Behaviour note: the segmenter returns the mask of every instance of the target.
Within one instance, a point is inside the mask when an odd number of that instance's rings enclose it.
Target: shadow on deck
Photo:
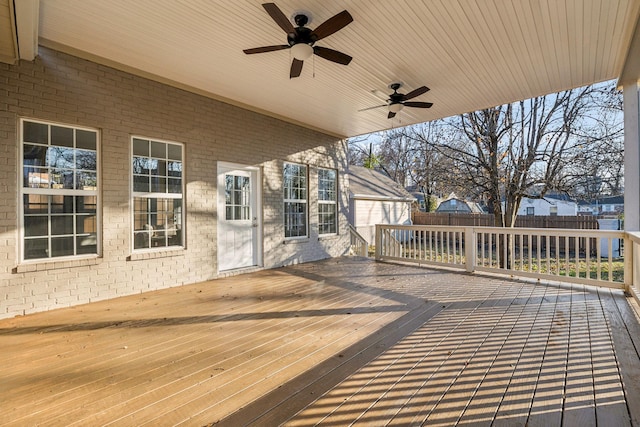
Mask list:
[[[339,258],[226,278],[208,282],[0,321],[0,343],[3,353],[0,369],[0,425],[263,425],[346,425],[357,422],[367,425],[598,425],[639,425],[640,415],[640,330],[634,304],[619,291],[557,284],[540,284],[376,262],[358,258]]]

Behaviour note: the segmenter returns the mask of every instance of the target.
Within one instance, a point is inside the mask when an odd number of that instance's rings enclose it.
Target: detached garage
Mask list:
[[[359,166],[349,166],[349,221],[364,238],[370,243],[375,242],[375,224],[411,224],[411,205],[416,199],[400,185],[380,172]]]

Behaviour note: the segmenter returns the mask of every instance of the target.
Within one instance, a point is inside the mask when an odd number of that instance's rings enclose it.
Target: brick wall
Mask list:
[[[0,190],[0,318],[84,303],[124,295],[211,279],[218,276],[216,257],[217,248],[216,231],[217,202],[216,171],[218,161],[238,163],[261,167],[263,176],[263,236],[264,266],[268,268],[342,255],[348,248],[346,209],[346,180],[343,173],[346,163],[346,144],[332,137],[156,82],[48,49],[40,48],[40,56],[33,62],[22,61],[15,65],[0,64]],[[100,129],[101,138],[102,256],[92,259],[19,263],[18,172],[18,121],[21,117]],[[131,254],[130,173],[130,135],[184,143],[185,204],[186,246],[184,250]],[[285,242],[283,222],[282,168],[285,160],[309,165],[309,238]],[[340,170],[339,236],[319,237],[317,231],[317,167],[330,167]]]

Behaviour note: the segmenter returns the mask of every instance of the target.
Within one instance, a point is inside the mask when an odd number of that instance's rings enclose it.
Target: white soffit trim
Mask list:
[[[38,53],[38,39],[39,17],[39,0],[14,0],[15,17],[19,56],[20,59],[24,59],[30,61],[34,60]]]

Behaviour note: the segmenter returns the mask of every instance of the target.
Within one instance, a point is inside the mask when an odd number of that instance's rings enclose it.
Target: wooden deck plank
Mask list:
[[[591,348],[585,292],[576,291],[572,294],[569,330],[569,339],[565,385],[563,414],[562,425],[567,426],[596,426],[593,379],[593,369],[591,357]]]
[[[494,427],[521,426],[526,425],[542,362],[546,345],[552,325],[559,289],[553,286],[545,286],[537,307],[535,317],[529,331],[525,346],[521,355],[516,364],[514,373],[510,379],[510,382],[494,417]]]
[[[612,340],[610,326],[600,298],[588,305],[589,328],[593,373],[594,395],[597,425],[602,426],[610,425],[627,426],[632,425],[625,399],[623,386]],[[610,290],[608,298],[615,298]]]
[[[557,426],[561,425],[562,420],[563,398],[565,387],[569,338],[569,324],[571,312],[570,293],[565,290],[560,292],[556,301],[555,309],[552,315],[552,324],[544,344],[544,352],[540,367],[535,389],[528,416],[527,426],[536,427]]]
[[[163,372],[163,366],[153,369],[157,372],[144,372],[137,378],[128,378],[122,374],[123,382],[117,383],[117,392],[106,398],[99,399],[92,405],[86,405],[73,411],[68,408],[61,412],[62,421],[75,416],[76,412],[99,413],[106,410],[102,415],[108,417],[110,412],[117,410],[126,413],[136,406],[141,407],[154,416],[159,412],[151,410],[154,405],[164,407],[163,403],[167,399],[159,399],[157,395],[170,396],[179,407],[179,396],[186,390],[195,389],[189,385],[196,381],[203,389],[216,380],[224,384],[229,383],[228,376],[242,377],[238,372],[240,367],[247,365],[260,366],[260,360],[246,355],[252,352],[258,356],[262,352],[261,348],[286,339],[288,334],[294,335],[297,341],[303,340],[306,332],[317,333],[320,322],[332,322],[333,331],[338,334],[342,333],[341,329],[333,324],[342,320],[336,316],[331,317],[319,316],[304,317],[306,311],[299,306],[300,310],[291,310],[297,315],[282,319],[255,319],[265,324],[263,331],[258,330],[251,333],[241,333],[241,347],[233,347],[227,340],[224,351],[215,352],[213,357],[201,359],[198,354],[206,355],[213,352],[211,348],[201,347],[196,355],[192,354],[191,345],[182,351],[184,358],[195,359],[185,367],[181,367],[180,356],[166,364],[167,372]],[[371,295],[364,298],[356,293],[351,300],[342,291],[342,298],[334,298],[340,307],[351,306],[351,311],[361,303],[371,300]],[[225,336],[216,330],[216,341],[225,342]],[[287,323],[279,328],[268,322],[281,322],[286,319]],[[90,421],[94,423],[102,423],[103,419],[94,415]],[[242,322],[251,321],[255,316],[243,315]],[[128,396],[126,381],[131,385],[131,394],[136,397]],[[142,381],[149,389],[135,385]],[[326,308],[330,313],[332,308],[329,304]],[[137,423],[144,419],[138,416]],[[206,368],[197,369],[198,364]],[[145,381],[144,377],[154,379]]]
[[[545,284],[346,258],[257,272],[203,283],[0,321],[0,425],[207,425],[262,425],[359,424],[372,425],[423,423],[430,425],[558,425],[563,424],[640,425],[640,330],[637,314],[620,291],[598,290],[572,285]]]
[[[430,359],[436,356],[433,352],[446,341],[450,334],[444,327],[448,324],[461,322],[460,316],[455,316],[455,312],[450,312],[444,317],[437,315],[427,323],[429,328],[422,328],[392,348],[400,351],[400,354],[386,353],[341,384],[336,392],[330,393],[323,399],[336,399],[333,394],[338,394],[339,403],[331,413],[315,415],[322,417],[317,419],[309,419],[309,414],[301,413],[296,419],[305,419],[302,424],[319,422],[324,423],[339,423],[344,422],[342,414],[362,414],[361,422],[367,422],[365,412],[376,404],[383,401],[385,406],[391,409],[397,409],[403,403],[402,398],[394,403],[390,403],[383,399],[391,387],[401,381],[403,387],[407,387],[405,375],[410,373],[398,367],[411,361],[407,356],[413,354],[416,359],[414,363],[419,365],[428,355]],[[476,304],[472,298],[467,305],[458,309],[458,314],[466,308],[471,308]],[[383,424],[384,420],[378,410],[376,414],[376,423]],[[443,329],[439,336],[435,336],[428,331]],[[320,401],[312,407],[323,406],[332,407]],[[449,354],[453,349],[445,349],[444,352]],[[467,296],[463,291],[459,293],[463,298]],[[379,393],[375,391],[376,387],[381,388]],[[415,356],[416,346],[420,349]],[[427,375],[423,370],[422,374]]]
[[[463,417],[477,393],[497,357],[513,326],[509,318],[511,307],[517,307],[520,312],[522,307],[512,305],[512,301],[507,301],[506,307],[499,306],[503,310],[495,309],[491,310],[491,314],[481,312],[483,321],[489,320],[479,335],[476,327],[473,335],[475,343],[471,346],[469,355],[459,375],[454,379],[454,383],[447,389],[439,401],[432,409],[424,421],[430,425],[455,425],[462,421]],[[479,425],[490,425],[493,415],[488,418],[482,412],[472,411],[471,417],[481,416],[475,420]],[[531,287],[522,285],[518,297],[524,289]]]
[[[196,359],[190,364],[201,363],[193,353],[193,348],[199,349],[208,342],[211,347],[211,340],[209,335],[203,335],[202,325],[196,325],[199,330],[198,341],[186,341],[184,337],[189,337],[195,333],[186,333],[184,326],[181,326],[180,333],[170,346],[166,340],[166,327],[158,341],[153,337],[145,336],[145,352],[132,346],[130,350],[135,353],[135,357],[119,356],[126,359],[127,366],[140,362],[146,370],[148,366],[147,360],[151,359],[156,366],[152,366],[148,376],[157,379],[159,374],[153,371],[160,369],[166,365],[172,366],[174,371],[181,359]],[[261,325],[248,325],[240,329],[234,328],[226,336],[221,327],[215,330],[217,343],[215,347],[225,347],[224,352],[217,356],[224,358],[226,353],[233,351],[241,353],[243,349],[232,345],[235,340],[229,340],[235,334],[236,340],[249,349],[256,345],[251,342],[252,335],[264,339],[261,335],[270,330],[276,330],[268,319],[261,319]],[[121,387],[123,383],[117,384],[113,379],[112,367],[113,357],[101,357],[100,362],[108,366],[104,371],[104,376],[108,381],[104,387],[114,389],[113,385],[118,385],[118,395],[116,399],[122,398],[123,389]],[[52,381],[59,386],[64,386],[65,377],[75,378],[75,371],[67,369],[58,375],[52,376]],[[93,359],[78,360],[77,365],[91,364],[93,376],[100,375],[100,364]],[[136,384],[138,380],[146,384],[146,380],[126,375],[124,381]],[[96,383],[85,385],[93,394],[99,391]],[[117,345],[109,344],[106,347],[117,348],[118,353],[123,354],[121,341]],[[301,310],[293,310],[291,316],[292,320],[299,321],[295,316],[305,312]],[[253,318],[260,319],[255,315],[243,315],[243,319],[249,321]],[[295,306],[279,303],[281,308],[288,310]],[[332,298],[337,301],[344,297],[343,293]],[[112,338],[108,332],[104,337],[108,343]],[[61,395],[50,397],[60,403]],[[44,368],[51,371],[51,364],[44,364]],[[32,404],[42,404],[42,402],[32,402]],[[97,357],[104,353],[100,350]],[[28,411],[30,405],[24,405]],[[331,304],[326,309],[332,309]],[[145,370],[141,375],[147,375]],[[148,352],[151,346],[152,352]],[[341,306],[345,303],[341,302]]]
[[[634,303],[633,298],[623,298],[620,293],[611,290],[597,289],[603,309],[610,323],[611,337],[615,351],[615,356],[620,368],[620,375],[623,383],[626,405],[632,425],[640,427],[640,370],[638,349],[640,349],[640,326],[635,313],[630,305]]]

